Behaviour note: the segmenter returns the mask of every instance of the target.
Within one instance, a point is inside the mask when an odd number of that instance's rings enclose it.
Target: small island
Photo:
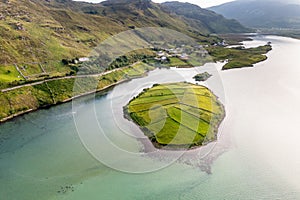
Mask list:
[[[212,75],[207,72],[205,72],[203,73],[198,74],[192,78],[196,79],[195,80],[195,81],[200,82],[202,82],[208,80]]]
[[[217,139],[218,128],[225,116],[225,111],[223,106],[216,96],[206,87],[184,82],[179,83],[155,84],[152,88],[146,89],[136,97],[131,100],[128,105],[124,107],[124,114],[127,119],[131,120],[139,126],[144,133],[151,141],[156,148],[162,148],[170,150],[189,149],[201,146]]]

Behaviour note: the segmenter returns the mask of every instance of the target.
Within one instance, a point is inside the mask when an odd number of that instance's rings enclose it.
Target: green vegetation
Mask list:
[[[153,3],[150,1],[137,1],[133,0],[121,1],[108,1],[98,4],[93,4],[68,0],[62,1],[55,0],[51,1],[23,0],[11,0],[7,1],[0,1],[0,36],[1,34],[0,47],[1,55],[0,60],[0,64],[5,65],[28,63],[43,63],[53,61],[59,62],[63,59],[70,59],[84,57],[88,56],[91,51],[104,40],[111,36],[127,30],[144,27],[164,27],[176,30],[203,42],[212,43],[219,39],[216,37],[209,37],[210,30],[210,26],[205,27],[201,27],[179,16],[172,14],[168,11],[162,5]]]
[[[209,79],[212,75],[207,72],[206,72],[199,74],[193,77],[196,81],[200,82],[201,81],[205,81]]]
[[[264,45],[266,46],[262,46],[255,48],[250,48],[248,49],[239,47],[235,48],[225,48],[217,46],[213,46],[208,48],[207,49],[209,53],[213,58],[216,61],[224,60],[228,60],[227,64],[223,66],[223,70],[225,70],[237,68],[249,67],[253,67],[254,64],[261,62],[267,59],[266,53],[267,53],[272,49],[271,45]]]
[[[176,57],[172,57],[168,59],[170,60],[169,61],[168,66],[171,67],[176,67],[183,68],[188,67],[186,68],[193,67],[187,60],[184,60]]]
[[[108,69],[114,69],[123,67],[128,66],[136,62],[141,61],[146,61],[147,59],[154,58],[155,56],[155,54],[153,50],[149,50],[145,49],[145,50],[134,51],[129,53],[129,54],[122,56],[118,58],[109,65]]]
[[[160,85],[156,83],[151,89],[144,89],[144,91],[132,100],[130,102],[124,109],[125,115],[129,120],[133,120],[140,127],[158,149],[164,147],[173,149],[180,148],[189,148],[202,145],[216,139],[218,128],[225,115],[225,112],[223,107],[216,96],[206,87],[183,82],[184,83],[173,83]]]
[[[24,80],[22,76],[20,74],[16,69],[14,66],[0,66],[0,88],[4,88],[9,86],[9,83],[15,82],[19,81]]]
[[[39,84],[35,85],[30,85],[3,92],[0,92],[0,122],[10,117],[21,114],[24,112],[61,103],[67,101],[76,96],[85,94],[96,90],[100,91],[119,82],[142,76],[147,72],[155,68],[150,66],[143,63],[137,63],[137,64],[114,71],[98,77],[93,76],[89,76],[77,78],[69,78],[45,81]]]
[[[195,49],[193,45],[208,45],[209,49],[213,44],[223,41],[218,37],[209,34],[225,29],[221,24],[226,22],[226,26],[230,26],[234,32],[239,32],[243,27],[210,12],[203,11],[203,15],[209,17],[204,19],[189,17],[184,17],[180,14],[172,13],[163,5],[145,1],[128,0],[124,1],[107,1],[97,4],[93,4],[68,0],[61,1],[55,0],[47,1],[29,0],[0,1],[0,50],[1,54],[0,61],[0,102],[0,120],[19,114],[25,111],[32,110],[66,101],[77,95],[81,95],[93,89],[101,90],[122,81],[141,76],[154,68],[145,63],[152,63],[156,66],[177,67],[186,67],[199,66],[207,62],[211,61],[201,48]],[[114,52],[105,53],[100,55],[94,54],[93,50],[106,39],[121,32],[142,27],[160,27],[172,29],[181,33],[167,35],[166,38],[174,42],[175,47],[169,47],[164,37],[156,34],[148,35],[148,38],[138,37],[140,32],[125,38],[120,38],[116,41],[112,41],[104,47],[113,47],[120,43],[120,48],[112,48]],[[184,52],[179,53],[162,66],[155,63],[156,52],[147,42],[152,42],[153,47],[177,48],[188,47],[188,59],[182,59]],[[231,58],[229,53],[223,57],[220,47],[210,48],[216,60]],[[78,78],[75,82],[75,75],[81,75],[80,83],[83,87],[78,87],[78,91],[73,92],[74,84],[78,84]],[[230,68],[249,63],[237,63],[240,58],[232,59]],[[194,38],[197,44],[185,44],[188,37]],[[126,54],[127,50],[137,46],[141,49]],[[246,54],[252,60],[262,60],[261,55],[251,57]],[[90,55],[88,61],[78,61]],[[128,43],[124,49],[122,45],[125,40]],[[98,74],[106,72],[102,77]],[[89,88],[96,83],[95,88]],[[213,22],[207,24],[207,20]],[[189,36],[184,38],[183,34]],[[114,56],[119,56],[116,60]],[[26,86],[14,88],[22,85]]]
[[[43,71],[40,64],[34,63],[26,64],[28,63],[24,64],[23,64],[19,66],[20,70],[25,77],[31,76],[35,76],[43,73]]]
[[[244,34],[232,33],[230,34],[218,34],[219,37],[223,38],[226,42],[226,44],[231,45],[242,45],[242,42],[247,41],[251,41],[254,39],[251,39],[251,34]]]

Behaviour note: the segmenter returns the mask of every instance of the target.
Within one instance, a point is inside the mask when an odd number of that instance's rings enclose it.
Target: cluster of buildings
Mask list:
[[[223,47],[228,46],[228,45],[224,39],[222,42],[218,42],[213,45],[216,46],[222,46]]]
[[[199,57],[206,57],[208,54],[208,52],[204,49],[202,45],[198,45],[193,47],[186,48],[185,45],[181,45],[183,46],[181,47],[166,49],[162,49],[157,52],[157,55],[155,59],[159,61],[164,62],[169,60],[169,58],[176,57],[182,60],[189,60],[191,55]]]

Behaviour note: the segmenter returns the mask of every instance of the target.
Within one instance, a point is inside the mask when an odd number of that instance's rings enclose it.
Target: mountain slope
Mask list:
[[[197,29],[197,27],[193,27],[189,26],[186,22],[179,17],[166,12],[162,9],[160,4],[155,4],[148,0],[111,0],[100,3],[103,5],[103,9],[102,14],[108,17],[116,20],[124,24],[130,25],[134,25],[137,27],[142,27],[149,26],[147,27],[155,26],[170,28],[191,35],[193,31],[197,31],[197,35],[203,35],[208,33],[208,30],[204,29]]]
[[[188,20],[191,26],[195,26],[209,30],[209,32],[214,33],[241,33],[250,32],[251,30],[241,25],[238,21],[234,20],[230,20],[225,18],[221,15],[217,14],[214,12],[209,10],[203,9],[199,6],[188,3],[174,2],[167,2],[162,4],[164,8],[165,8],[171,12],[184,17]]]
[[[241,0],[223,4],[219,6],[208,8],[211,10],[221,14],[228,18],[235,19],[239,21],[244,25],[256,28],[289,28],[300,29],[300,5],[295,4],[291,4],[284,2],[271,0],[267,1],[256,0],[252,0],[241,1]]]
[[[68,0],[61,3],[54,1],[41,1],[37,0],[33,1],[27,0],[11,0],[4,2],[0,2],[1,17],[0,18],[0,33],[1,37],[0,44],[0,50],[3,54],[0,58],[0,64],[6,64],[28,62],[41,62],[51,60],[60,60],[63,58],[73,58],[77,56],[82,56],[87,55],[91,48],[95,46],[101,41],[110,36],[127,29],[122,24],[109,18],[98,15],[91,15],[74,11],[68,7]],[[58,6],[63,3],[64,6]],[[81,7],[81,4],[77,4]]]
[[[214,38],[206,37],[210,32],[226,32],[231,25],[228,21],[217,24],[222,28],[216,29],[214,24],[208,24],[200,19],[196,19],[179,16],[159,4],[154,3],[149,0],[109,0],[98,4],[94,4],[82,2],[76,2],[69,0],[0,0],[0,50],[1,54],[0,61],[0,65],[7,65],[37,62],[48,62],[52,61],[57,62],[63,59],[71,59],[77,57],[87,56],[92,49],[107,38],[123,31],[139,27],[163,27],[176,30],[188,35],[201,41],[213,42]],[[215,22],[222,18],[216,15]],[[208,18],[213,21],[214,15]],[[232,21],[233,27],[237,24]]]

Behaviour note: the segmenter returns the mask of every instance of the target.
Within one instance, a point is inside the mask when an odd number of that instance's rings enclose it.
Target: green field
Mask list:
[[[15,67],[11,65],[7,66],[1,66],[0,64],[0,89],[9,87],[13,85],[18,83],[19,81],[23,81],[24,79],[16,69]]]
[[[184,83],[174,83],[161,85],[157,84],[149,89],[145,89],[143,92],[133,99],[130,102],[124,109],[125,115],[128,119],[132,120],[140,127],[153,143],[155,147],[160,148],[164,147],[169,148],[189,148],[202,145],[205,143],[215,140],[219,125],[225,116],[224,108],[218,100],[218,98],[206,87],[183,82]]]
[[[19,73],[14,66],[0,66],[0,82],[9,83],[14,81],[23,80],[22,76]]]
[[[25,76],[33,76],[38,75],[44,72],[42,70],[40,64],[36,63],[25,63],[21,65],[19,65],[19,67],[20,69],[24,75]]]
[[[168,66],[173,67],[185,68],[185,67],[189,68],[190,67],[194,67],[186,61],[176,57],[171,57],[170,60],[170,64],[169,62]]]

